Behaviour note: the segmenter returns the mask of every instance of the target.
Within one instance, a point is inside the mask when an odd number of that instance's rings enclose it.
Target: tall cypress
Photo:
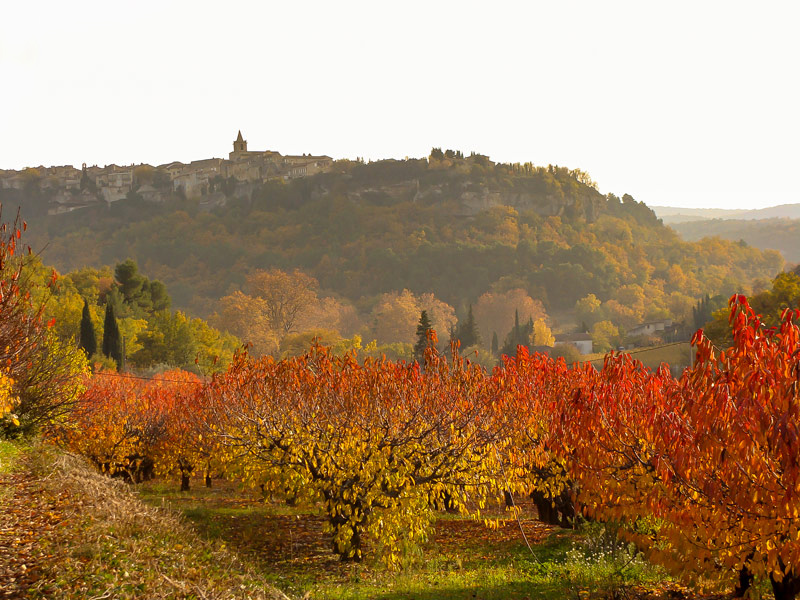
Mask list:
[[[463,323],[459,323],[457,331],[457,339],[459,339],[463,348],[466,348],[480,344],[480,338],[476,322],[473,313],[472,306],[470,303],[467,318]]]
[[[111,302],[106,304],[106,308],[102,349],[104,355],[113,359],[116,361],[118,370],[122,368],[122,344],[121,335],[115,315],[113,305]]]
[[[500,353],[510,356],[515,356],[517,351],[517,347],[521,345],[527,347],[530,343],[530,339],[533,328],[533,321],[531,317],[526,325],[520,325],[519,320],[519,314],[517,309],[515,312],[515,321],[514,326],[507,336],[503,347]]]
[[[91,317],[88,302],[85,298],[80,325],[79,347],[84,350],[88,359],[97,352],[97,338],[95,329]]]

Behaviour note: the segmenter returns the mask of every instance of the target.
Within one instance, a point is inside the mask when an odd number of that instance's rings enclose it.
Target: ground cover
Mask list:
[[[222,543],[203,540],[173,512],[144,504],[132,494],[127,485],[104,477],[91,470],[83,460],[38,446],[21,446],[0,440],[0,598],[65,599],[100,599],[168,598],[279,600],[286,597],[276,590],[262,577],[246,567]]]

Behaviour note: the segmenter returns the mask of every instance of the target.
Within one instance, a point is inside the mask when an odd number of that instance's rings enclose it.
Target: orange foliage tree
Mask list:
[[[423,540],[427,531],[431,505],[446,495],[451,506],[466,512],[469,504],[479,509],[495,489],[494,429],[488,396],[483,391],[485,376],[482,370],[456,358],[451,364],[429,348],[424,373],[416,363],[410,365],[366,358],[361,364],[354,353],[338,357],[319,345],[304,355],[277,362],[267,357],[255,361],[241,355],[227,373],[217,377],[209,387],[211,423],[230,457],[231,469],[253,485],[287,485],[304,500],[322,500],[327,514],[327,529],[332,535],[332,549],[344,560],[361,560],[365,535],[371,537],[390,564],[396,564],[403,544]]]
[[[676,382],[664,367],[653,373],[626,355],[609,357],[600,373],[587,372],[571,397],[565,396],[555,408],[560,417],[552,439],[567,460],[567,469],[580,488],[579,497],[589,513],[597,518],[640,523],[642,518],[653,517],[657,526],[647,531],[638,530],[630,534],[652,557],[677,573],[735,582],[737,596],[745,593],[756,575],[770,580],[776,600],[792,600],[800,590],[800,544],[798,522],[800,507],[800,403],[797,392],[800,381],[800,330],[796,324],[800,311],[786,309],[779,327],[766,327],[741,295],[730,299],[734,346],[716,355],[710,341],[699,331],[694,340],[698,347],[696,363]]]
[[[162,424],[160,434],[153,445],[152,456],[156,473],[161,474],[177,474],[180,478],[180,491],[188,491],[190,486],[190,476],[199,471],[204,475],[206,486],[211,487],[211,476],[216,447],[214,439],[208,435],[203,435],[206,405],[203,401],[205,397],[202,392],[203,381],[194,374],[179,370],[171,370],[156,376],[147,383],[144,394],[146,398],[144,403],[154,412],[150,419]]]
[[[164,424],[161,414],[151,406],[151,398],[145,394],[146,383],[138,378],[110,372],[101,371],[87,378],[86,388],[67,418],[51,425],[47,434],[50,439],[72,451],[87,457],[100,470],[111,475],[123,475],[134,481],[139,481],[149,469],[154,446],[163,434]]]

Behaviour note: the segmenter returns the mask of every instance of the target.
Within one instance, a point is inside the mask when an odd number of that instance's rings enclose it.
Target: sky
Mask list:
[[[798,2],[551,0],[544,2],[344,1],[172,2],[55,1],[7,2],[0,34],[0,169],[71,164],[155,164],[226,156],[239,129],[253,150],[276,150],[284,154],[310,153],[371,160],[427,156],[433,146],[486,154],[496,161],[560,165],[588,171],[603,193],[628,194],[650,205],[751,209],[800,201],[796,176],[800,162],[800,46]]]

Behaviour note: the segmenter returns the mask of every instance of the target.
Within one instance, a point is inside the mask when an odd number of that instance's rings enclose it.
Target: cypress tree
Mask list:
[[[84,350],[88,359],[97,352],[97,338],[95,329],[89,311],[88,301],[84,298],[84,305],[80,325],[79,347]]]
[[[106,305],[102,351],[104,355],[113,359],[116,361],[118,370],[122,368],[122,342],[121,335],[115,315],[113,305],[109,301]]]
[[[501,352],[508,356],[515,356],[519,345],[526,346],[530,345],[530,338],[533,328],[532,317],[526,325],[520,325],[519,320],[519,314],[517,309],[515,312],[515,322],[514,326],[507,336]]]
[[[491,349],[492,355],[497,356],[497,355],[499,351],[499,346],[498,337],[496,332],[493,332],[492,340],[491,345]]]
[[[470,303],[467,317],[464,322],[459,324],[457,337],[460,341],[463,348],[474,346],[480,344],[480,338],[476,323],[473,314],[472,306]]]
[[[427,311],[423,310],[416,330],[417,340],[414,347],[414,353],[415,359],[419,362],[423,362],[425,350],[428,346],[428,332],[432,329],[430,321],[427,314]]]

